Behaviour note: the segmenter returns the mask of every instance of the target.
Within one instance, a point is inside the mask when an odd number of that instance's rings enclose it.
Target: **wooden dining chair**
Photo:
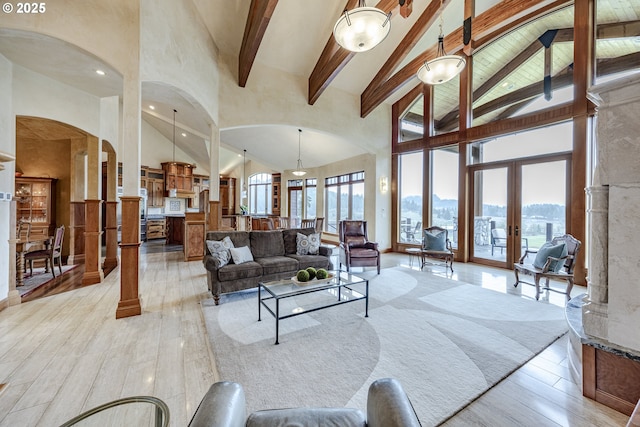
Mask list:
[[[27,221],[23,220],[19,220],[17,226],[17,232],[16,236],[19,240],[24,241],[28,241],[30,236],[31,228],[31,223]]]
[[[316,220],[314,219],[302,219],[300,228],[313,228],[315,229],[316,224]]]
[[[278,220],[278,228],[282,229],[286,229],[290,228],[290,222],[288,217],[279,217]]]
[[[29,264],[30,274],[32,277],[33,273],[33,262],[41,260],[45,262],[45,266],[49,266],[55,279],[55,269],[54,269],[56,260],[57,260],[60,273],[62,275],[62,247],[65,228],[63,224],[60,227],[56,228],[53,241],[46,249],[36,250],[25,254],[25,262]]]

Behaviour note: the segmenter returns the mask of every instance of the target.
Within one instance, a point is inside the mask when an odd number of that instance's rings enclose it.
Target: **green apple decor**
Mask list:
[[[328,273],[327,270],[323,269],[318,269],[316,272],[316,278],[320,280],[325,279],[328,277]]]
[[[309,280],[313,280],[316,276],[316,269],[313,267],[309,267],[305,270],[309,273]]]
[[[310,276],[308,271],[306,270],[300,270],[297,272],[296,279],[301,282],[306,282],[310,280]]]

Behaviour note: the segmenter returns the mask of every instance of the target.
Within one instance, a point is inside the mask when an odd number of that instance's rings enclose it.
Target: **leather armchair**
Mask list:
[[[205,395],[190,422],[188,427],[256,427],[280,425],[302,425],[306,426],[337,425],[345,427],[419,427],[420,423],[409,399],[398,381],[389,377],[373,381],[368,392],[366,418],[361,410],[353,408],[327,408],[311,407],[259,410],[246,417],[246,402],[242,385],[232,382],[218,382],[213,384]]]
[[[340,258],[340,269],[344,263],[348,272],[351,266],[373,266],[377,267],[378,275],[380,272],[380,254],[377,243],[368,240],[367,233],[367,222],[358,220],[342,220],[339,224]]]

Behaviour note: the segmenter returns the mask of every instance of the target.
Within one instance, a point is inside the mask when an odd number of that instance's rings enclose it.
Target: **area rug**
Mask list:
[[[527,361],[567,331],[563,308],[404,268],[383,269],[380,275],[368,271],[362,276],[370,279],[369,318],[364,318],[364,301],[358,301],[280,321],[280,345],[275,345],[275,319],[263,311],[263,321],[257,322],[257,291],[224,295],[218,307],[209,299],[202,304],[206,325],[217,366],[222,379],[241,383],[246,393],[248,410],[298,406],[347,406],[366,410],[367,391],[371,382],[378,378],[391,377],[399,379],[412,402],[423,425],[436,425],[447,419]],[[292,308],[307,301],[292,301]]]
[[[25,274],[24,283],[22,286],[16,287],[21,297],[27,296],[37,289],[45,285],[54,279],[50,271],[46,273],[44,266],[39,268],[33,268],[33,275],[29,276],[29,271],[27,268],[27,273]],[[63,275],[77,266],[78,265],[62,265],[62,275]],[[60,271],[56,265],[56,278],[60,277]]]

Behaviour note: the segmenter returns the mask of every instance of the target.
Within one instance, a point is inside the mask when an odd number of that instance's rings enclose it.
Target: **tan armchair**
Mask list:
[[[367,222],[359,220],[344,220],[339,222],[340,258],[340,269],[344,263],[348,272],[352,266],[362,267],[373,266],[377,267],[378,275],[380,272],[380,254],[377,243],[369,241],[367,235]]]
[[[538,300],[542,289],[565,293],[568,299],[572,298],[570,296],[574,281],[574,268],[577,256],[581,246],[581,242],[569,234],[553,238],[552,240],[537,250],[526,250],[524,254],[520,259],[518,263],[514,265],[514,272],[516,280],[513,287],[517,287],[519,283],[523,283],[534,285],[536,289],[536,300]],[[563,280],[567,282],[567,286],[564,292],[549,287],[549,279],[559,280]],[[530,283],[525,281],[520,280],[520,274],[533,276],[534,283]],[[535,259],[529,260],[531,263],[524,263],[529,254],[535,254]],[[543,277],[546,281],[545,286],[541,288],[540,281]]]

